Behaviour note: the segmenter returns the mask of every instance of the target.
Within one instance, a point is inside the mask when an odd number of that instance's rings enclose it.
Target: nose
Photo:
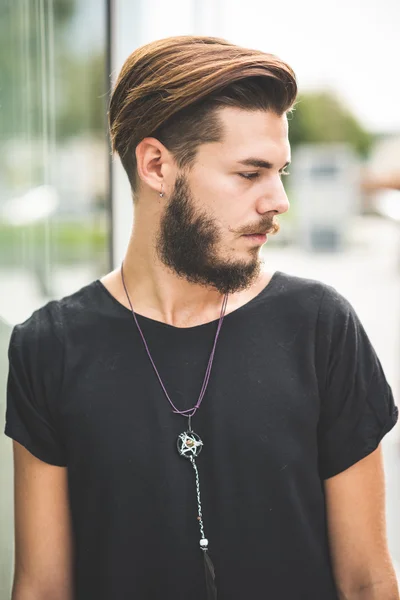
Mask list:
[[[272,181],[269,182],[268,188],[262,197],[260,197],[257,203],[257,212],[262,215],[268,212],[274,212],[277,214],[282,214],[288,211],[290,207],[290,204],[282,181],[279,175]]]

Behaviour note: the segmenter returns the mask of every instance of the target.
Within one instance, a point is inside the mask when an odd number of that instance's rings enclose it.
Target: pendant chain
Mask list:
[[[173,412],[187,417],[192,417],[196,412],[200,406],[205,394],[208,384],[215,353],[217,342],[219,336],[226,310],[228,298],[228,294],[225,294],[222,304],[220,316],[215,336],[212,350],[209,359],[205,375],[199,397],[197,402],[191,409],[181,410],[177,409],[170,398],[152,357],[147,343],[136,316],[126,287],[123,269],[123,261],[121,267],[121,276],[123,285],[136,325],[153,368],[167,399],[174,410]]]
[[[122,262],[121,267],[121,276],[124,289],[138,330],[153,368],[163,390],[174,412],[188,418],[188,431],[184,432],[180,434],[177,441],[178,451],[181,456],[189,459],[195,472],[198,518],[197,516],[201,534],[200,547],[203,553],[206,570],[206,580],[211,591],[211,595],[208,594],[207,598],[216,598],[215,577],[214,567],[208,554],[208,540],[205,536],[202,511],[199,474],[195,459],[201,451],[203,443],[199,436],[192,430],[191,421],[193,416],[199,408],[205,394],[208,384],[211,372],[217,342],[226,310],[228,298],[228,294],[225,294],[222,304],[220,316],[215,336],[213,345],[199,397],[195,406],[190,409],[180,411],[175,407],[168,394],[151,354],[145,338],[139,324],[130,299],[125,283]]]
[[[202,508],[201,502],[200,487],[199,476],[197,466],[194,458],[190,456],[190,460],[192,465],[195,472],[196,480],[196,490],[197,494],[198,512],[198,518],[201,535],[201,539],[205,539],[205,536],[203,523]],[[201,548],[205,550],[207,549],[205,548]]]

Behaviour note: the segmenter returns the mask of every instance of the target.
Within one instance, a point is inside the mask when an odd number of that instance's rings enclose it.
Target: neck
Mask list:
[[[150,235],[146,234],[147,240],[146,243],[134,229],[130,239],[124,260],[124,279],[135,312],[174,326],[182,327],[194,325],[218,318],[220,313],[223,297],[217,290],[200,285],[191,283],[175,274],[161,263],[153,246],[148,241],[154,238]]]

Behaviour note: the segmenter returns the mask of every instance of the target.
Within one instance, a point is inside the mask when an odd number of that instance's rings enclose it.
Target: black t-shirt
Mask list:
[[[336,475],[372,452],[397,420],[397,410],[379,361],[352,307],[331,286],[277,272],[260,294],[224,318],[206,396],[191,425],[205,443],[198,460],[205,533],[214,565],[220,600],[241,600],[258,597],[286,600],[337,600],[327,539],[323,480]],[[67,467],[75,546],[76,600],[108,600],[205,599],[205,579],[197,511],[195,476],[191,463],[178,455],[176,443],[179,434],[187,429],[187,419],[173,413],[146,353],[130,311],[113,298],[98,280],[68,297],[47,304],[14,329],[9,350],[10,364],[5,432],[44,462]],[[174,404],[182,410],[192,407],[198,399],[218,321],[181,329],[139,315],[137,316],[162,379]]]

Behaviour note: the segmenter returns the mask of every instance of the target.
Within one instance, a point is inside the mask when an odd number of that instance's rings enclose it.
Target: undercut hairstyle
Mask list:
[[[155,137],[170,151],[179,169],[190,169],[195,160],[198,147],[202,144],[221,141],[223,135],[222,124],[218,117],[218,109],[225,107],[235,107],[251,111],[260,110],[271,111],[280,117],[293,108],[297,93],[296,77],[291,67],[274,55],[238,46],[220,38],[197,36],[179,36],[158,40],[136,49],[126,60],[119,74],[111,97],[109,109],[109,122],[112,150],[118,154],[129,179],[133,194],[137,191],[137,167],[135,150],[140,141],[147,137]]]

